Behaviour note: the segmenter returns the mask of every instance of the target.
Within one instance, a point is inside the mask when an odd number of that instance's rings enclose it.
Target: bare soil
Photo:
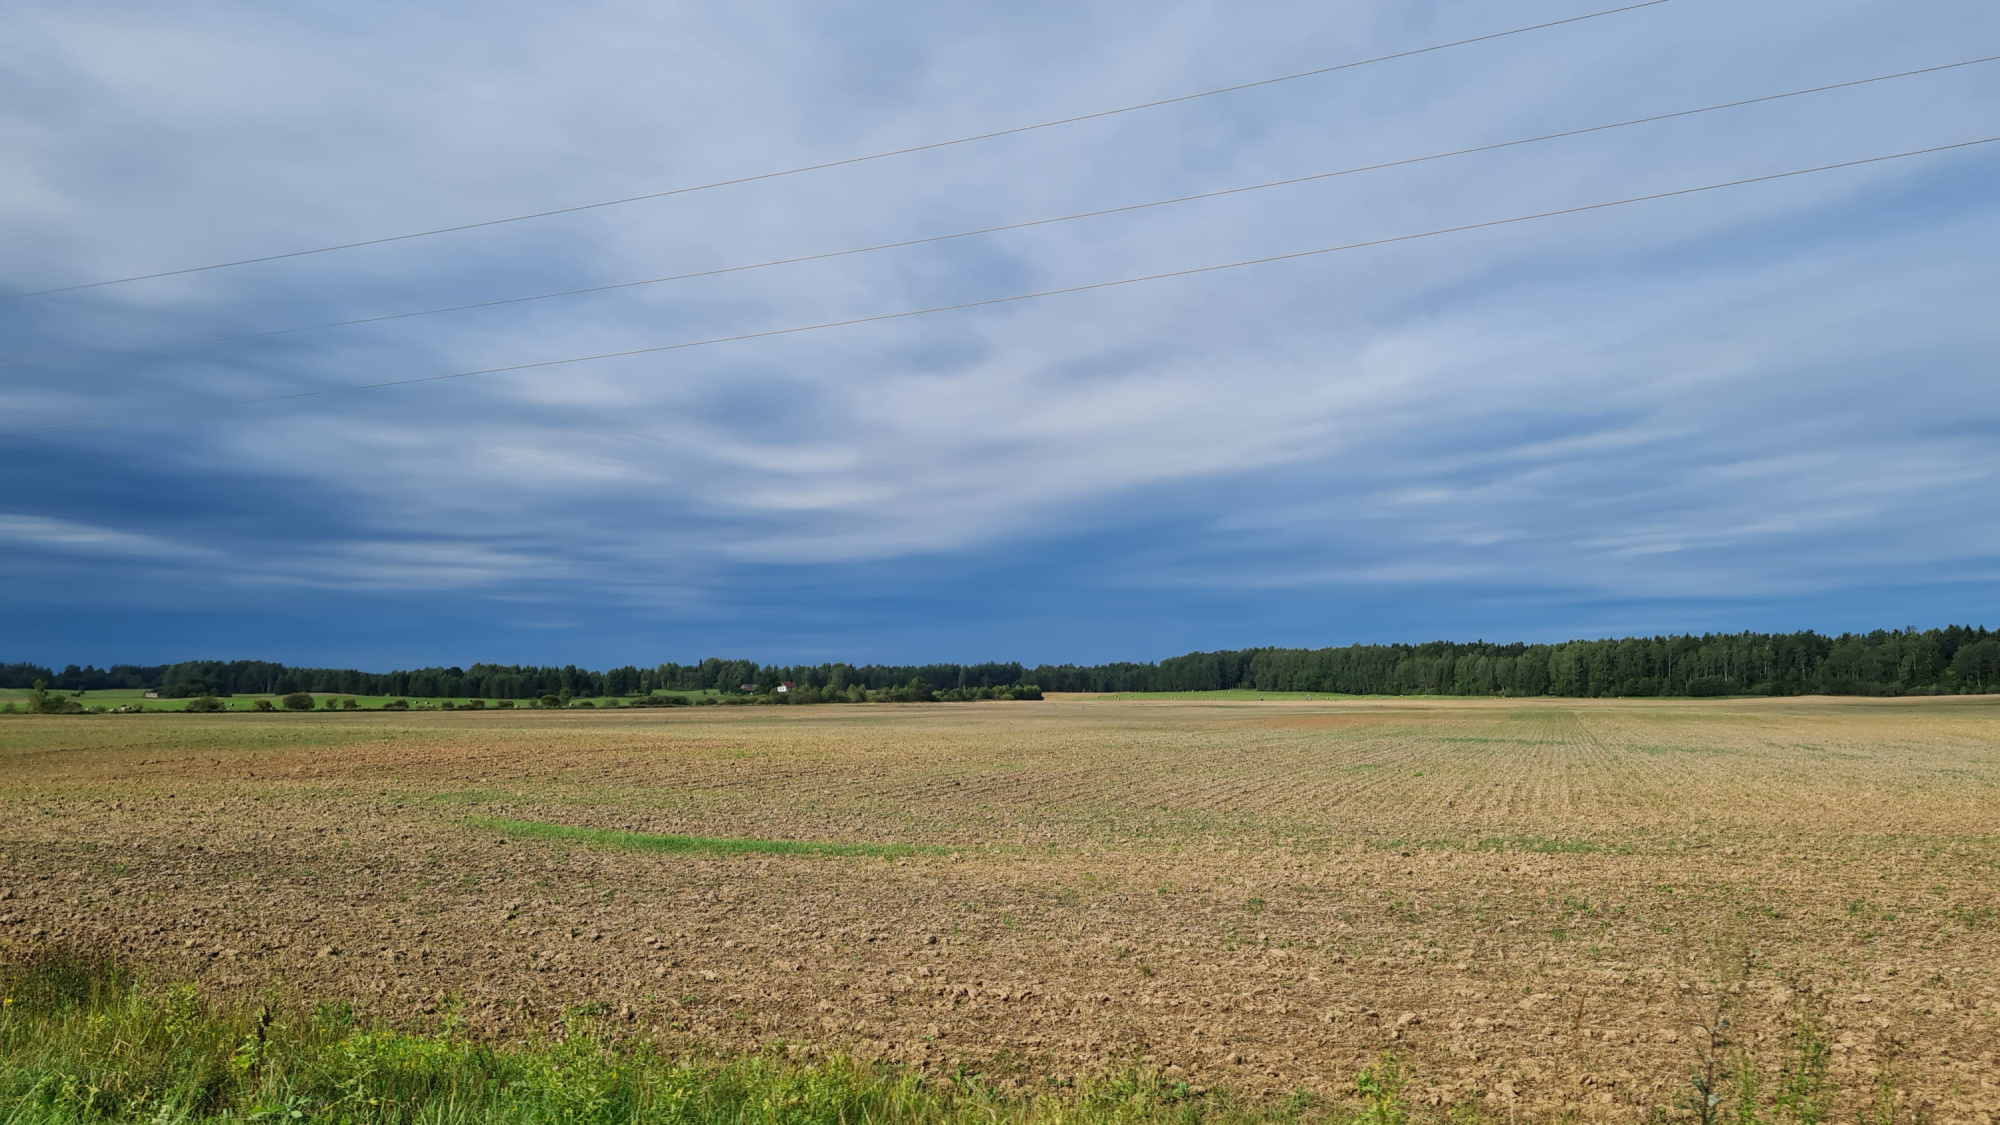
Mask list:
[[[2000,1120],[2000,699],[1931,700],[1152,702],[713,708],[653,712],[74,716],[0,719],[0,944],[108,944],[162,980],[192,979],[216,993],[350,1000],[371,1017],[422,1024],[455,1010],[479,1034],[521,1036],[584,1004],[634,1031],[716,1047],[858,1052],[928,1069],[1036,1084],[1136,1062],[1253,1097],[1342,1090],[1386,1049],[1411,1068],[1417,1100],[1541,1118],[1636,1122],[1684,1097],[1706,1028],[1727,1017],[1729,1042],[1775,1075],[1793,1026],[1820,1021],[1852,1113],[1886,1076],[1906,1105],[1945,1125]],[[467,823],[482,817],[717,837],[920,844],[936,851],[903,858],[670,855],[511,837]]]

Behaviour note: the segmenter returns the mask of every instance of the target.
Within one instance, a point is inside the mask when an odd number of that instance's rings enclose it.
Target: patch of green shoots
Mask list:
[[[594,845],[649,852],[736,855],[756,854],[888,858],[943,854],[945,849],[907,844],[879,844],[728,838],[645,833],[554,824],[545,822],[494,818],[468,818],[464,823],[470,827],[499,832],[515,838],[576,841]]]

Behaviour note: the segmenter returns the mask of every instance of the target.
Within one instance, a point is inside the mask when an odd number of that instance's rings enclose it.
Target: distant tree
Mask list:
[[[217,712],[226,710],[226,705],[217,697],[205,694],[189,700],[185,707],[185,711],[198,713]]]
[[[407,699],[401,699],[399,698],[388,702],[383,705],[383,710],[389,710],[406,711],[410,709],[410,705]]]
[[[341,706],[343,710],[357,710],[359,706],[358,700],[353,698],[346,698],[341,701]]]
[[[1958,648],[1950,664],[1951,669],[1962,681],[1981,688],[2000,681],[2000,640],[1988,639]]]
[[[311,710],[314,705],[313,697],[308,692],[296,691],[283,696],[282,705],[286,710],[297,711],[304,711]]]
[[[255,700],[253,706],[256,711],[265,712],[270,712],[275,710],[274,705],[270,699],[266,698],[260,698]]]
[[[55,675],[51,669],[25,662],[0,665],[0,688],[29,688],[36,679],[46,681]]]
[[[544,694],[538,701],[541,708],[558,708],[564,706],[566,701],[563,697],[555,694]]]

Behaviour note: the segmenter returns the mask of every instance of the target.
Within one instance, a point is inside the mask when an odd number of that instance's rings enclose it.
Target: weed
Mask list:
[[[1700,1125],[1718,1125],[1722,1106],[1725,1100],[1724,1085],[1729,1069],[1727,1057],[1729,1018],[1719,991],[1713,1010],[1704,1023],[1695,1028],[1700,1034],[1696,1049],[1696,1067],[1689,1079],[1691,1091],[1680,1103],[1680,1107],[1689,1112]]]
[[[1354,1125],[1408,1125],[1410,1109],[1402,1093],[1408,1080],[1394,1055],[1386,1052],[1376,1067],[1365,1070],[1356,1080],[1356,1087],[1364,1101],[1363,1110],[1354,1118]]]
[[[1995,908],[1987,906],[1976,907],[1964,906],[1958,906],[1947,909],[1946,914],[1968,929],[1981,929],[1991,925],[1995,918]]]
[[[1790,1037],[1792,1054],[1781,1076],[1779,1089],[1775,1102],[1778,1120],[1789,1125],[1819,1125],[1829,1113],[1831,1098],[1827,1077],[1831,1052],[1818,1018],[1809,1016],[1795,1025]]]

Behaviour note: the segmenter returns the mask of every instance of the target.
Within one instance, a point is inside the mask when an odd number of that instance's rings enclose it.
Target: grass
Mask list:
[[[744,838],[722,838],[645,833],[550,824],[545,822],[490,818],[471,818],[465,822],[468,826],[502,832],[518,838],[574,840],[597,845],[659,853],[700,853],[730,855],[757,854],[894,858],[922,854],[943,854],[944,849],[901,844],[868,844]]]
[[[459,1033],[451,1016],[427,1031],[358,1025],[345,1005],[231,1007],[206,1000],[189,985],[149,992],[109,960],[49,949],[0,969],[0,1121],[10,1125],[82,1125],[91,1121],[183,1125],[211,1122],[448,1123],[743,1125],[1153,1125],[1226,1125],[1313,1120],[1355,1121],[1353,1110],[1303,1097],[1259,1110],[1136,1070],[1041,1094],[999,1091],[974,1074],[943,1083],[904,1069],[835,1056],[807,1063],[788,1062],[778,1051],[720,1056],[672,1050],[644,1037],[617,1038],[586,1014],[573,1012],[548,1034],[512,1045],[485,1043]],[[1370,1090],[1371,1109],[1380,1110],[1380,1090]]]
[[[200,1125],[241,1122],[412,1125],[1007,1125],[1484,1125],[1492,1111],[1479,1099],[1413,1106],[1406,1063],[1387,1053],[1353,1079],[1348,1100],[1299,1091],[1251,1104],[1134,1067],[1036,1091],[1005,1089],[962,1070],[950,1080],[839,1054],[796,1062],[778,1044],[757,1052],[718,1053],[673,1048],[644,1035],[621,1035],[582,1009],[523,1042],[493,1043],[465,1035],[450,1005],[432,1027],[363,1026],[345,1003],[231,1005],[207,999],[191,984],[148,990],[115,961],[60,947],[44,947],[0,965],[0,1121],[8,1125]],[[1710,1125],[1822,1125],[1837,1101],[1824,1029],[1811,1017],[1794,1024],[1774,1068],[1718,1029],[1699,1044],[1682,1106],[1693,1121]],[[1861,1125],[1901,1125],[1910,1119],[1891,1069],[1877,1068]]]
[[[1247,689],[1225,689],[1219,690],[1168,692],[1060,693],[1048,693],[1051,697],[1066,696],[1096,700],[1213,700],[1231,701],[1326,701],[1369,698],[1411,698],[1407,697],[1371,697],[1322,692],[1263,691]]]

